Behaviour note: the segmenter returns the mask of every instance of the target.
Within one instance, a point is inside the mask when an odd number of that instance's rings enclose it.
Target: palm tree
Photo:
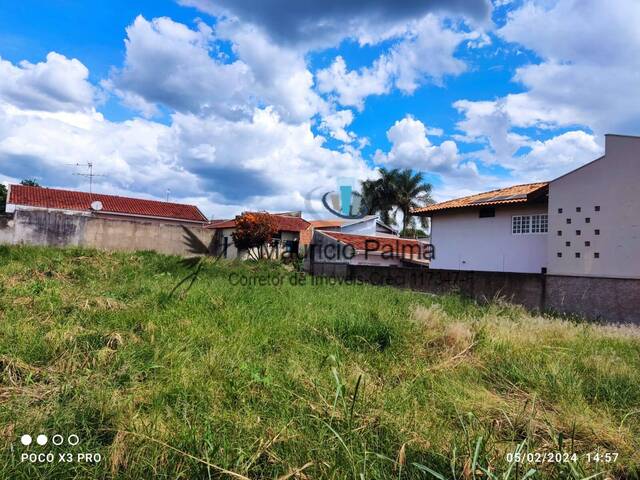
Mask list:
[[[415,229],[416,224],[415,219],[411,214],[412,210],[429,204],[434,203],[431,193],[432,189],[432,185],[428,183],[424,182],[423,174],[419,172],[413,173],[409,168],[396,172],[394,180],[395,194],[395,204],[403,216],[402,225],[402,231],[406,231],[409,226]],[[427,219],[424,217],[420,217],[420,223],[422,227],[427,227]]]
[[[434,202],[431,196],[432,185],[424,181],[423,173],[414,173],[409,169],[396,169],[388,170],[384,168],[379,169],[380,178],[376,180],[369,180],[362,182],[363,204],[368,214],[379,214],[382,222],[389,225],[396,225],[396,214],[399,210],[403,214],[402,231],[406,230],[409,226],[414,227],[416,223],[410,212],[414,209]],[[420,217],[420,225],[426,228],[429,222],[426,218]]]
[[[398,170],[388,170],[384,168],[379,169],[380,178],[373,180],[367,180],[362,182],[361,190],[363,198],[362,203],[367,214],[379,214],[381,221],[386,224],[390,225],[395,224],[395,215],[393,211],[395,204],[395,193],[394,180]]]

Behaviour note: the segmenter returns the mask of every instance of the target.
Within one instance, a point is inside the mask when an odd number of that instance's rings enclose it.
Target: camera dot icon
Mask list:
[[[23,444],[21,445],[27,446],[31,444],[32,442],[32,438],[30,435],[26,434],[25,434],[21,436],[20,441]]]
[[[36,441],[38,445],[42,446],[46,445],[48,441],[48,437],[46,435],[42,434],[41,434],[37,436]]]

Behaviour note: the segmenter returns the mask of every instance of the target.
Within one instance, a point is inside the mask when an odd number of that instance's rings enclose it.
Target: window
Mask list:
[[[519,234],[523,233],[522,230],[522,217],[520,216],[516,216],[512,217],[512,234]]]
[[[590,241],[585,241],[585,246],[587,247],[591,246],[591,245]]]
[[[548,214],[539,214],[537,215],[532,215],[512,216],[512,234],[539,234],[548,232]],[[558,235],[562,235],[560,231]]]
[[[581,256],[580,252],[576,252],[575,254],[575,258],[580,258]]]
[[[562,231],[560,230],[558,230],[557,233],[558,236],[562,236]]]
[[[599,252],[594,252],[594,258],[599,258],[600,256]]]
[[[495,217],[495,207],[481,207],[479,211],[479,218],[486,218]]]
[[[599,229],[595,229],[594,232],[595,235],[600,235],[600,231]]]
[[[541,215],[531,215],[531,233],[547,233],[548,229],[548,216],[545,214]]]
[[[581,207],[576,207],[576,212],[579,212],[577,213],[581,212]]]
[[[591,221],[590,217],[586,217],[585,219],[585,223],[590,223],[590,219]]]
[[[562,252],[557,252],[557,257],[560,258],[562,257]]]
[[[570,247],[571,246],[571,242],[570,241],[566,241],[565,244],[566,247]]]
[[[577,236],[580,236],[581,234],[581,230],[576,230],[575,232]]]
[[[567,224],[571,224],[571,218],[567,218],[566,221]]]
[[[563,209],[562,208],[558,208],[558,214],[562,214],[563,213]]]
[[[598,205],[599,206],[595,206],[595,208],[594,208],[596,212],[599,212],[600,210],[600,206]]]

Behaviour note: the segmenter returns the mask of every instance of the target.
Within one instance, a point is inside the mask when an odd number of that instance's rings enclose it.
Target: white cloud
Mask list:
[[[512,125],[512,119],[506,106],[504,100],[490,101],[474,101],[460,100],[455,102],[453,106],[464,115],[463,119],[457,123],[456,127],[464,132],[463,136],[458,137],[461,141],[486,143],[489,148],[479,156],[487,163],[496,163],[508,160],[519,148],[528,144],[528,139],[511,131]]]
[[[174,126],[178,151],[184,168],[196,174],[202,181],[203,189],[221,194],[227,202],[241,202],[258,207],[268,205],[280,210],[304,209],[303,201],[306,194],[315,188],[333,188],[336,177],[343,176],[365,178],[373,173],[360,158],[352,153],[332,151],[323,146],[324,138],[313,134],[310,123],[292,124],[283,122],[272,108],[256,110],[251,120],[231,121],[219,118],[204,118],[191,115],[178,114],[174,116]]]
[[[563,133],[544,141],[536,140],[531,143],[531,150],[523,156],[512,158],[505,166],[513,169],[522,180],[530,182],[551,180],[597,158],[603,153],[603,149],[597,142],[594,136],[580,130]]]
[[[351,124],[354,118],[352,110],[347,109],[342,110],[323,116],[320,126],[320,130],[329,133],[330,136],[335,139],[345,143],[350,143],[355,140],[356,136],[353,132],[346,131],[346,127]]]
[[[155,113],[158,103],[176,111],[204,113],[215,112],[231,116],[250,113],[247,104],[251,81],[249,68],[241,61],[225,63],[210,56],[213,37],[212,29],[200,22],[196,31],[168,18],[158,18],[148,21],[139,15],[131,26],[127,27],[126,52],[124,67],[114,73],[104,85],[120,95],[129,106],[140,110],[147,115]]]
[[[158,113],[158,104],[179,112],[206,115],[221,115],[227,118],[250,118],[255,107],[272,105],[285,120],[297,122],[304,121],[325,108],[323,100],[313,91],[313,76],[307,68],[303,55],[299,52],[270,43],[260,30],[228,20],[218,22],[215,32],[201,21],[195,30],[168,18],[158,18],[148,21],[140,16],[127,28],[126,55],[123,69],[114,72],[103,85],[118,95],[126,105],[150,117]],[[216,40],[230,41],[237,60],[230,61],[222,54],[215,54]]]
[[[456,176],[477,176],[477,166],[471,162],[462,163],[456,143],[450,140],[443,141],[439,146],[433,145],[427,137],[427,129],[422,122],[407,115],[406,117],[396,122],[387,132],[387,136],[392,145],[388,154],[378,150],[375,155],[375,162],[395,168],[408,168],[420,171],[427,171]]]
[[[337,99],[341,105],[354,107],[361,111],[364,107],[364,99],[371,95],[379,95],[388,93],[391,87],[390,74],[386,69],[387,63],[378,59],[371,68],[363,68],[358,71],[349,71],[343,58],[338,55],[330,67],[317,71],[316,76],[318,80],[318,89],[323,93],[336,93]]]
[[[320,92],[335,93],[339,102],[343,105],[355,107],[362,111],[365,97],[386,94],[394,87],[406,94],[411,94],[421,85],[428,82],[441,86],[445,75],[458,75],[466,70],[466,64],[454,56],[455,50],[465,40],[478,38],[479,32],[466,33],[453,30],[444,26],[439,18],[432,15],[428,15],[412,24],[400,41],[374,61],[371,66],[349,71],[343,58],[338,56],[330,67],[316,72]]]
[[[98,113],[83,113],[70,117],[66,115],[40,115],[36,112],[24,111],[5,104],[0,104],[0,171],[15,178],[38,177],[44,184],[52,186],[67,186],[78,184],[80,178],[72,175],[78,170],[69,163],[84,163],[90,160],[96,165],[96,173],[107,174],[100,181],[123,190],[137,191],[162,197],[166,188],[181,192],[187,192],[193,188],[195,177],[174,167],[174,159],[164,148],[170,132],[169,127],[156,123],[138,119],[117,123],[107,121]]]
[[[257,99],[259,104],[272,105],[285,120],[301,123],[327,108],[323,101],[313,89],[314,84],[313,75],[308,69],[303,53],[297,50],[276,45],[268,39],[261,30],[232,21],[223,21],[218,24],[216,31],[218,37],[232,42],[233,50],[240,60],[247,66],[251,81],[247,97]]]
[[[17,66],[6,60],[0,59],[0,99],[22,108],[34,110],[53,111],[73,111],[89,109],[93,107],[95,96],[95,90],[88,81],[88,70],[78,59],[70,59],[55,52],[50,52],[47,56],[46,61],[33,64],[24,60]]]
[[[485,148],[473,154],[485,163],[499,165],[509,170],[514,181],[549,180],[597,157],[603,150],[597,139],[607,132],[637,133],[640,126],[640,57],[634,53],[640,48],[640,34],[634,25],[640,22],[640,3],[630,0],[620,0],[613,9],[610,2],[599,0],[580,2],[573,0],[558,0],[553,2],[527,2],[508,14],[506,24],[496,33],[507,41],[517,43],[533,51],[542,59],[541,63],[525,65],[518,68],[513,79],[524,87],[525,91],[486,101],[459,100],[453,105],[464,116],[456,125],[464,134],[455,137],[461,141],[485,143]],[[553,135],[547,140],[540,141],[518,132],[517,128],[538,129],[548,132],[568,127],[573,130]],[[522,156],[521,149],[529,152]]]
[[[528,65],[518,68],[515,79],[527,88],[526,92],[510,98],[509,103],[516,103],[519,112],[510,111],[516,125],[587,125],[601,134],[610,131],[628,131],[636,134],[640,126],[640,96],[637,91],[640,80],[640,32],[636,27],[640,22],[640,3],[635,0],[620,0],[614,4],[606,0],[591,0],[587,2],[575,0],[560,0],[553,2],[528,2],[509,14],[505,25],[498,32],[505,40],[519,44],[536,52],[544,60],[539,64]]]
[[[123,122],[110,122],[97,113],[51,114],[22,110],[4,103],[0,107],[0,170],[4,177],[17,178],[36,177],[46,186],[88,188],[83,179],[72,174],[79,170],[68,163],[94,161],[96,172],[108,175],[96,179],[95,191],[101,191],[164,198],[167,189],[171,189],[171,198],[178,201],[198,200],[207,214],[218,217],[227,216],[245,209],[302,210],[306,208],[305,197],[308,192],[319,187],[325,191],[333,188],[337,176],[365,178],[373,173],[356,152],[336,152],[323,147],[324,138],[313,134],[310,123],[294,124],[284,123],[273,109],[256,109],[251,119],[234,121],[220,117],[203,117],[191,114],[174,114],[170,126],[138,118]]]

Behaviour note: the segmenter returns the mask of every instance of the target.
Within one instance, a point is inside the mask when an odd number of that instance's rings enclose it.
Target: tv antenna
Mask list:
[[[73,175],[85,177],[89,177],[89,192],[91,196],[92,194],[93,177],[106,177],[106,175],[100,174],[93,174],[93,162],[88,162],[86,163],[82,163],[68,164],[70,165],[82,167],[88,167],[88,173],[74,173]]]

